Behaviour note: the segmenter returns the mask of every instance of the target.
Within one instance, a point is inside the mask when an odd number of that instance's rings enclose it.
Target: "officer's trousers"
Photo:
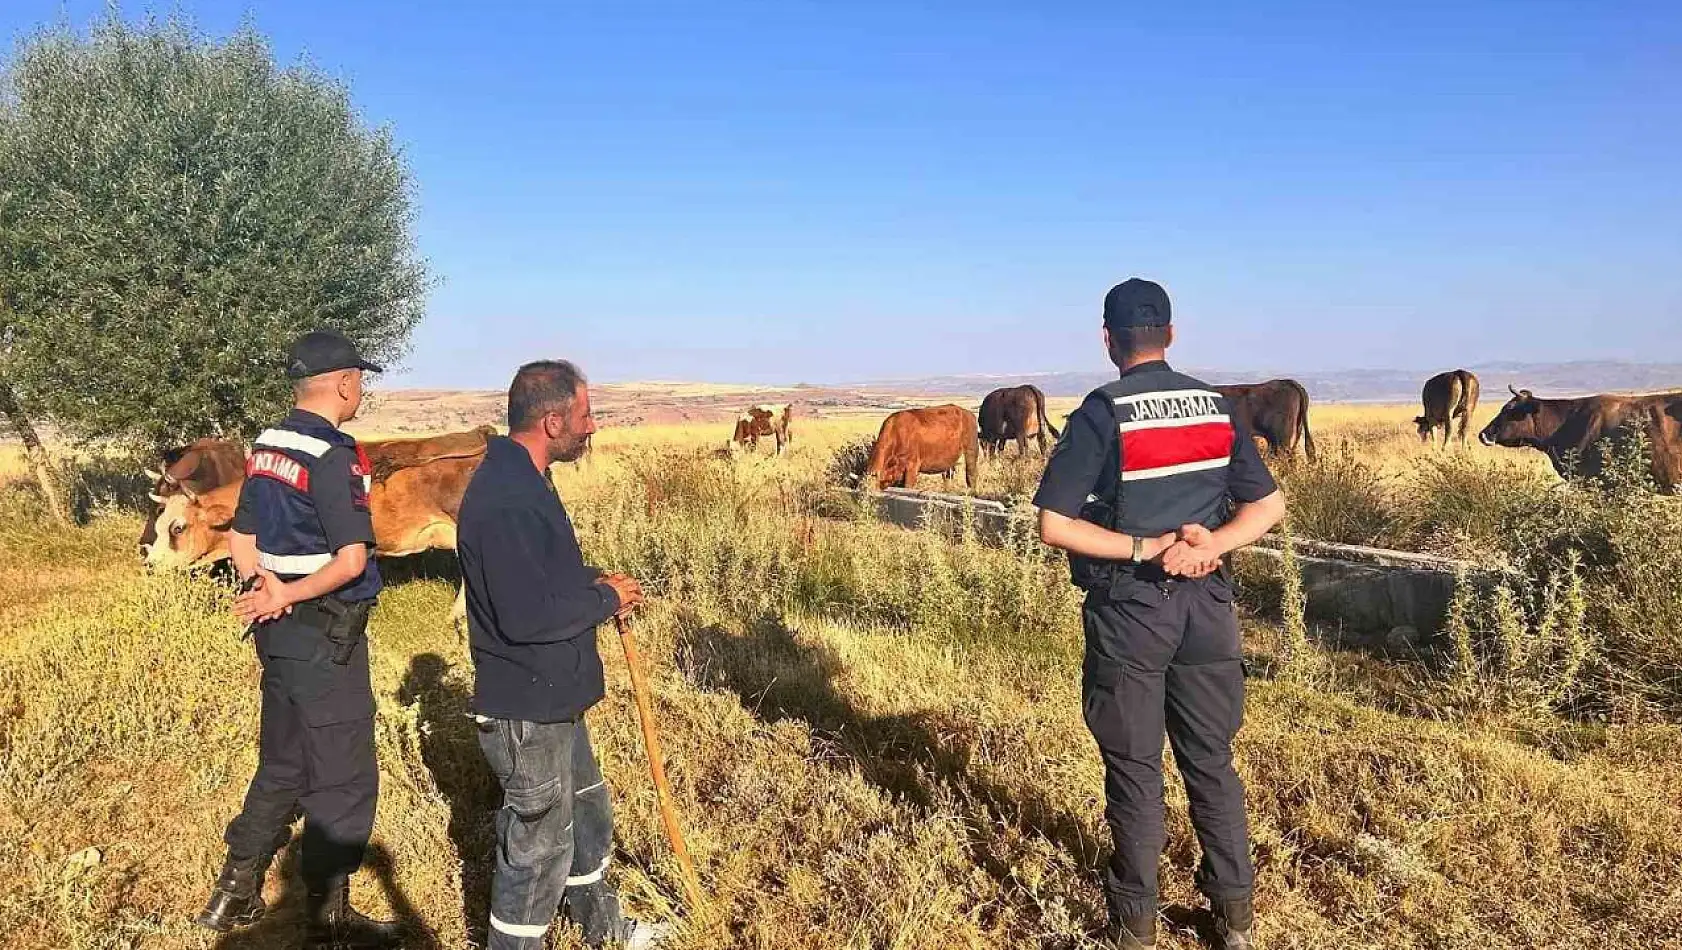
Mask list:
[[[1159,865],[1165,844],[1162,751],[1165,730],[1187,790],[1192,821],[1203,852],[1195,883],[1212,900],[1248,898],[1253,884],[1243,786],[1232,764],[1231,744],[1242,720],[1244,685],[1239,629],[1228,584],[1214,578],[1199,582],[1132,583],[1118,596],[1107,592],[1090,594],[1083,609],[1087,648],[1083,685],[1083,714],[1105,761],[1106,816],[1114,841],[1114,853],[1105,874],[1105,891],[1112,915],[1126,919],[1156,913]]]
[[[374,821],[379,786],[374,743],[373,705],[365,640],[357,644],[348,664],[334,664],[326,637],[296,613],[266,625],[258,633],[258,652],[263,665],[258,769],[247,790],[242,812],[229,824],[224,837],[232,857],[245,860],[268,853],[300,810],[305,817],[300,865],[306,885],[317,891],[354,872],[361,864]]]

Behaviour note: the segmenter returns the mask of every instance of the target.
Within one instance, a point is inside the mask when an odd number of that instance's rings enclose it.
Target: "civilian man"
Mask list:
[[[624,919],[615,890],[603,879],[612,850],[612,816],[608,793],[590,743],[584,713],[604,696],[603,670],[596,643],[596,627],[642,602],[639,584],[623,574],[606,574],[584,563],[571,522],[548,474],[551,463],[578,460],[595,428],[584,374],[567,361],[540,361],[519,368],[508,394],[509,437],[491,437],[485,459],[467,488],[460,510],[458,545],[476,677],[474,703],[481,747],[505,794],[498,813],[488,950],[539,950],[559,904],[590,946],[653,947],[661,929]]]

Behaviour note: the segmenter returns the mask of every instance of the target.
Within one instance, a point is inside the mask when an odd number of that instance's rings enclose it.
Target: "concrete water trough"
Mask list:
[[[1402,551],[1297,539],[1294,546],[1310,619],[1360,640],[1399,649],[1422,645],[1441,632],[1458,576],[1475,576],[1488,570],[1471,563]],[[892,489],[879,492],[849,492],[880,520],[912,529],[932,527],[955,534],[968,516],[975,535],[985,543],[998,543],[1013,532],[1033,532],[1033,509],[1014,509],[1000,502],[952,494]],[[1283,538],[1272,534],[1234,556],[1240,562],[1268,562],[1274,569],[1283,562]]]

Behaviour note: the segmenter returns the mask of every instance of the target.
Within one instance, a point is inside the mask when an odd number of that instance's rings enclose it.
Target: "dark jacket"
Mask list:
[[[340,548],[360,542],[372,551],[374,539],[369,500],[371,466],[358,441],[318,415],[294,408],[279,425],[263,431],[253,442],[232,526],[239,533],[255,536],[259,565],[286,580],[295,580],[325,568]],[[362,574],[333,593],[347,603],[373,600],[383,588],[375,557],[369,556]]]
[[[525,450],[507,437],[491,437],[485,459],[467,487],[459,512],[457,549],[464,580],[471,649],[476,675],[474,706],[479,715],[547,723],[574,720],[604,696],[603,670],[596,645],[595,628],[612,617],[620,605],[616,592],[600,581],[601,571],[585,565],[571,522],[546,473],[539,473]]]
[[[1246,428],[1232,416],[1229,401],[1200,380],[1174,371],[1166,362],[1154,361],[1130,368],[1119,379],[1091,393],[1071,418],[1046,468],[1034,505],[1131,535],[1149,538],[1171,532],[1188,523],[1216,529],[1229,518],[1229,502],[1254,503],[1277,489]],[[1156,564],[1132,565],[1071,556],[1074,583],[1089,589],[1135,578],[1154,582],[1164,577]]]

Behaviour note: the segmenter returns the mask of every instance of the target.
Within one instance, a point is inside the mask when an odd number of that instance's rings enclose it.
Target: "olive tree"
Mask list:
[[[118,441],[153,450],[208,435],[248,437],[285,408],[290,392],[282,371],[287,344],[302,331],[332,328],[352,338],[375,360],[398,359],[422,313],[430,279],[415,246],[410,175],[388,128],[372,128],[356,113],[346,87],[307,65],[278,66],[267,42],[250,27],[217,41],[174,19],[129,25],[113,14],[86,33],[50,28],[21,41],[0,76],[0,381],[14,427],[43,419],[74,438]]]

